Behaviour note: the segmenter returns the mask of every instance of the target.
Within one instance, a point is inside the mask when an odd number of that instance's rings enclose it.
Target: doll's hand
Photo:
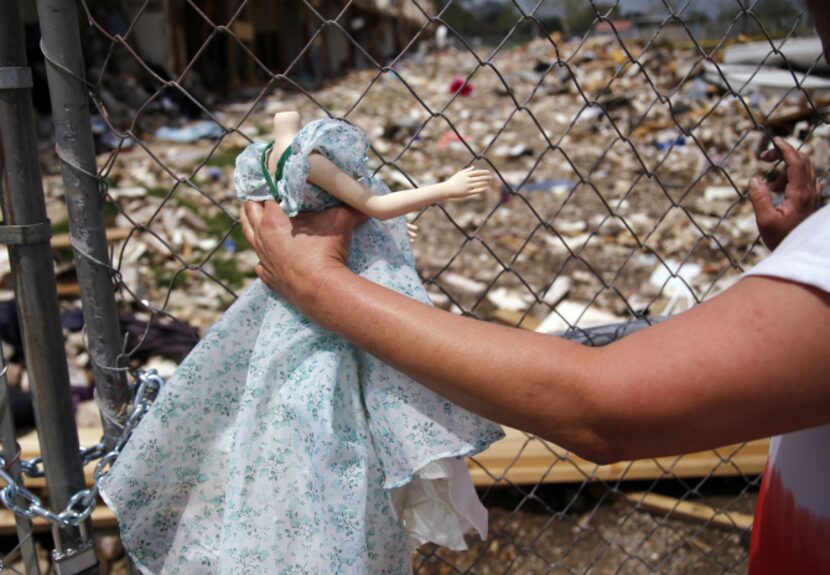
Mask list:
[[[307,312],[332,271],[345,267],[353,228],[367,219],[365,215],[350,208],[337,207],[315,213],[301,214],[289,219],[275,201],[260,202],[246,201],[240,219],[244,235],[259,257],[261,262],[256,266],[256,275],[272,289],[302,311]]]
[[[444,184],[447,188],[447,198],[461,198],[479,194],[487,190],[492,183],[493,179],[492,174],[487,170],[475,170],[472,166],[460,171],[444,182]]]
[[[786,171],[781,174],[773,185],[772,190],[779,193],[784,191],[784,199],[778,206],[773,205],[770,190],[766,182],[761,177],[753,177],[749,182],[749,195],[755,211],[757,224],[762,238],[768,248],[774,249],[789,233],[794,228],[815,211],[820,205],[820,197],[815,172],[810,159],[806,154],[799,152],[782,138],[775,138],[774,142],[776,147],[761,154],[761,160],[768,162],[775,162],[783,159],[786,165]]]

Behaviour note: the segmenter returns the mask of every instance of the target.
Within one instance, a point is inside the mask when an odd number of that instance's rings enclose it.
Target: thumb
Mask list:
[[[750,200],[753,206],[759,226],[770,221],[771,217],[775,215],[775,209],[772,202],[772,198],[767,182],[756,176],[750,179],[748,188]]]

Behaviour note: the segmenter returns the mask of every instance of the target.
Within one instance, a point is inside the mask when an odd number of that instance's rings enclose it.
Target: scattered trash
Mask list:
[[[821,56],[823,50],[820,38],[816,36],[807,38],[789,37],[778,40],[754,42],[733,45],[726,47],[723,51],[723,63],[728,64],[763,65],[785,67],[787,62],[798,70],[830,71],[830,64]],[[773,52],[772,45],[776,48],[777,52]]]
[[[473,85],[468,81],[464,78],[460,76],[455,76],[452,81],[450,85],[449,93],[452,94],[460,93],[460,95],[465,97],[471,95],[474,89]]]
[[[225,130],[215,122],[208,120],[202,120],[189,125],[177,128],[164,126],[155,131],[155,138],[162,141],[169,141],[181,143],[190,143],[195,142],[201,139],[216,139],[221,137],[225,134]]]
[[[91,127],[93,135],[99,136],[110,130],[104,119],[99,115],[94,115],[90,117],[91,121]]]
[[[453,272],[446,272],[441,274],[438,280],[442,285],[469,295],[481,295],[487,288],[486,284],[476,281]]]
[[[657,149],[662,151],[672,149],[675,147],[685,146],[686,142],[686,138],[681,134],[675,135],[663,136],[656,141],[655,145]]]
[[[554,307],[563,299],[567,296],[571,288],[571,280],[566,276],[558,276],[542,297],[542,300],[547,304]]]
[[[566,300],[559,303],[556,307],[535,330],[540,333],[557,334],[574,327],[581,328],[586,328],[622,322],[623,318],[597,308],[590,303]]]
[[[413,218],[421,230],[413,251],[433,305],[455,312],[557,334],[573,323],[583,326],[627,321],[633,313],[677,313],[739,276],[727,254],[747,268],[767,252],[759,242],[751,204],[733,188],[769,168],[757,155],[770,144],[746,114],[747,107],[771,132],[791,139],[819,161],[830,132],[814,125],[818,117],[801,90],[782,91],[764,86],[766,69],[748,85],[741,98],[729,97],[695,49],[653,45],[644,53],[636,42],[625,44],[639,65],[630,67],[617,42],[590,36],[583,41],[558,41],[559,56],[548,38],[541,38],[499,51],[498,74],[478,73],[469,84],[450,41],[443,53],[424,53],[396,64],[395,73],[378,77],[369,70],[356,70],[309,94],[281,90],[209,106],[211,119],[167,91],[141,113],[132,129],[141,136],[141,149],[120,153],[137,143],[114,134],[101,116],[91,119],[108,185],[105,226],[120,281],[130,289],[118,291],[133,368],[162,360],[176,363],[255,276],[256,254],[247,246],[237,221],[240,208],[229,185],[236,156],[252,139],[269,139],[268,115],[282,109],[297,109],[307,123],[325,113],[347,118],[370,133],[369,168],[393,190],[441,182],[470,163],[493,170],[502,185],[476,197],[426,208]],[[76,309],[79,291],[65,221],[64,187],[59,173],[46,173],[43,178],[63,305]],[[63,319],[73,374],[89,372],[89,358],[80,328],[80,311],[70,311]],[[0,250],[0,291],[12,285],[6,250]],[[830,109],[830,90],[808,88],[813,105]],[[107,111],[118,114],[138,108],[111,93]],[[722,67],[732,86],[742,64],[737,60]],[[448,100],[449,92],[465,97],[434,116]],[[671,104],[655,98],[655,89],[671,96]],[[14,373],[24,387],[28,374],[18,368]],[[119,131],[131,123],[109,117]],[[527,110],[516,110],[515,101],[526,102]]]
[[[438,150],[443,150],[452,147],[458,149],[463,148],[463,144],[461,139],[456,132],[452,131],[445,131],[440,137],[437,142],[436,146]]]
[[[524,183],[509,184],[501,184],[500,189],[502,193],[501,201],[504,203],[508,201],[512,192],[526,193],[541,192],[549,192],[557,196],[564,196],[578,185],[578,182],[564,179],[546,179],[539,181],[532,181]]]
[[[709,201],[733,201],[738,199],[738,195],[733,187],[729,186],[708,186],[704,191],[704,200]]]
[[[493,152],[497,155],[501,155],[506,156],[511,159],[517,159],[526,156],[533,156],[533,150],[529,147],[524,144],[517,144],[504,150],[503,149],[503,153],[499,153],[499,149]]]
[[[106,131],[99,136],[96,140],[99,145],[105,149],[110,150],[116,149],[124,151],[132,149],[136,145],[136,141],[131,136],[120,136],[114,132],[110,131]]]
[[[676,311],[684,311],[692,307],[697,301],[693,285],[696,280],[703,270],[700,265],[689,262],[682,264],[672,258],[663,263],[659,263],[649,278],[649,284],[658,289],[661,294],[670,298],[664,309],[661,311],[661,315],[670,315]]]
[[[511,311],[521,311],[525,310],[533,303],[534,299],[530,294],[523,294],[517,291],[502,287],[498,287],[488,291],[486,296],[489,301],[499,309]]]
[[[204,171],[205,175],[213,182],[219,182],[224,179],[224,175],[221,169],[217,167],[208,166]]]

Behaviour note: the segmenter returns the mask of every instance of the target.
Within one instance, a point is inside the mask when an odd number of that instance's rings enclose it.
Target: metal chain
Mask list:
[[[15,514],[31,519],[39,517],[59,526],[76,527],[83,523],[96,508],[100,482],[127,442],[135,428],[149,409],[164,383],[163,379],[155,370],[137,371],[136,378],[138,383],[133,402],[133,408],[115,445],[111,451],[106,452],[104,441],[80,450],[80,456],[84,467],[92,461],[99,460],[93,474],[94,481],[91,487],[80,490],[71,497],[64,510],[56,513],[45,507],[41,499],[31,491],[13,479],[7,471],[9,465],[0,455],[0,477],[7,485],[0,490],[0,502]],[[30,460],[24,460],[20,462],[23,473],[30,477],[43,477],[45,473],[43,469],[43,457],[37,457]],[[18,496],[26,502],[22,504],[14,503]]]

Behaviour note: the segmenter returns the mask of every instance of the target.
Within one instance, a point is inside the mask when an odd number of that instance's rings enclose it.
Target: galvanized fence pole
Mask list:
[[[6,375],[8,366],[4,354],[0,351],[0,394],[0,444],[2,444],[2,455],[5,461],[8,462],[6,471],[15,481],[22,483],[20,459],[20,450],[16,440],[16,431],[10,401],[8,383]],[[25,571],[29,575],[39,575],[40,571],[34,542],[31,536],[33,528],[32,521],[25,517],[15,514],[16,529]],[[19,494],[15,503],[22,505],[26,503]]]
[[[5,223],[0,228],[0,241],[8,246],[22,331],[23,345],[30,382],[51,508],[63,509],[75,493],[85,486],[74,417],[49,239],[52,231],[47,217],[41,178],[30,91],[32,81],[25,54],[18,0],[0,0],[0,80],[0,128],[4,158],[2,209]],[[78,528],[61,527],[57,544],[66,552],[79,549],[85,542]]]
[[[89,108],[89,94],[87,89],[75,2],[71,0],[38,0],[37,4],[52,107],[57,151],[61,164],[72,241],[85,321],[88,350],[91,358],[97,401],[102,414],[107,448],[111,449],[128,414],[129,398],[125,372],[119,360],[121,339],[102,212],[103,196],[97,175]]]

